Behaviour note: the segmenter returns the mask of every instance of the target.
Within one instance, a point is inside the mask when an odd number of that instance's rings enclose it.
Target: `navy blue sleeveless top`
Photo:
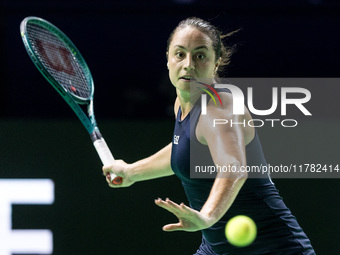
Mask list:
[[[261,176],[261,178],[248,178],[244,184],[232,205],[225,215],[215,224],[212,227],[202,230],[204,244],[216,254],[245,254],[249,255],[264,254],[315,254],[308,238],[298,224],[296,220],[284,203],[273,183],[268,176]],[[172,144],[171,167],[182,183],[191,208],[200,211],[207,199],[214,182],[214,178],[190,178],[190,166],[202,166],[203,163],[209,166],[214,165],[208,146],[201,144],[197,139],[195,133],[196,126],[201,113],[200,105],[196,104],[192,109],[185,119],[181,121],[181,108],[178,112],[174,132],[174,138]],[[250,245],[242,248],[235,247],[227,242],[224,231],[227,222],[231,217],[242,214],[248,216],[254,220],[258,229],[257,239]],[[266,164],[257,132],[255,132],[255,137],[246,147],[246,157],[248,166],[258,166]],[[199,154],[193,154],[192,151],[199,152]]]

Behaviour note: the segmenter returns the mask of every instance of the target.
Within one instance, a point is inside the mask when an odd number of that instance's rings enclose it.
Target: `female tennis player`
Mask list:
[[[214,85],[218,72],[228,63],[231,52],[223,45],[220,32],[210,23],[198,18],[189,18],[179,23],[168,39],[167,58],[170,79],[177,92],[177,96],[174,106],[176,117],[173,142],[153,155],[129,165],[120,159],[111,166],[102,167],[104,174],[113,173],[124,178],[120,185],[114,185],[107,179],[110,186],[114,188],[127,187],[137,182],[176,174],[181,181],[189,201],[190,205],[177,204],[169,199],[156,199],[155,204],[174,214],[178,219],[178,223],[163,226],[163,231],[202,231],[202,243],[195,255],[238,254],[256,255],[261,254],[299,254],[308,255],[315,254],[309,240],[290,211],[283,202],[269,176],[258,178],[250,178],[246,172],[240,170],[242,166],[251,165],[266,165],[258,135],[253,127],[240,125],[220,125],[215,127],[211,124],[213,119],[228,119],[234,122],[241,122],[251,120],[249,112],[244,115],[232,115],[232,97],[229,91],[218,91],[222,101],[222,106],[216,106],[212,100],[207,101],[207,115],[201,115],[199,95],[192,95],[190,91],[190,82],[202,78]],[[249,216],[257,223],[258,233],[256,240],[249,246],[241,248],[233,246],[227,241],[224,232],[225,225],[230,218],[240,214]],[[202,165],[202,157],[206,165],[230,166],[238,170],[216,174],[216,178],[206,178],[190,179],[190,165]],[[198,157],[190,156],[189,149],[197,152]],[[198,97],[194,104],[192,97]]]

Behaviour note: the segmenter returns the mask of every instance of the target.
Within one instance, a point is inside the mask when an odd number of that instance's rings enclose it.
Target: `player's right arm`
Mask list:
[[[171,143],[156,153],[151,156],[131,164],[128,164],[122,160],[116,160],[112,166],[103,166],[103,172],[106,176],[108,172],[113,173],[123,178],[123,182],[119,185],[113,185],[108,179],[109,186],[114,188],[131,186],[133,183],[172,175],[174,174],[171,168],[170,160],[172,144]]]
[[[103,166],[103,172],[106,177],[108,173],[113,173],[123,178],[123,182],[121,184],[117,185],[111,183],[108,176],[107,181],[110,187],[115,188],[126,187],[130,186],[136,182],[148,180],[168,176],[173,175],[174,173],[171,168],[171,157],[172,143],[170,143],[159,151],[149,157],[143,159],[131,164],[126,163],[122,160],[115,160],[114,164],[110,166]],[[176,116],[179,106],[178,98],[177,98],[174,105],[175,114]]]

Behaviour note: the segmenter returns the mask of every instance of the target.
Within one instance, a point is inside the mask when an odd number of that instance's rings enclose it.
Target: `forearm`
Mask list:
[[[247,178],[247,173],[243,173],[239,171],[232,173],[225,174],[216,177],[208,198],[206,202],[201,210],[201,214],[202,213],[210,218],[212,223],[213,224],[223,217],[223,216],[228,210],[234,201],[239,192]],[[232,164],[240,170],[240,164]]]
[[[171,151],[172,145],[171,143],[153,155],[147,158],[138,161],[134,163],[129,166],[129,171],[130,177],[134,182],[141,181],[158,178],[166,176],[169,176],[174,174],[172,170],[170,161],[171,157]]]

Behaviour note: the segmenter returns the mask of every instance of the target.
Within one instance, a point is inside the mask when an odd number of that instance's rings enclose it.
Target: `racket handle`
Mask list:
[[[103,138],[99,138],[93,142],[95,148],[104,166],[112,165],[114,161],[114,158],[111,152],[104,139]],[[113,184],[121,184],[122,182],[122,177],[118,177],[118,176],[112,173],[110,175],[110,179]]]

